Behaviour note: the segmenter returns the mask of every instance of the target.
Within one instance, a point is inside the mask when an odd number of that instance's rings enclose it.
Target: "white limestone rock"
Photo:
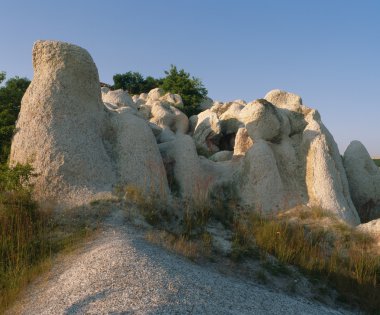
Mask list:
[[[265,99],[276,106],[280,108],[288,109],[288,110],[297,112],[301,112],[302,101],[301,97],[295,94],[280,90],[272,90],[265,95],[264,99]]]
[[[154,194],[159,196],[163,199],[167,199],[169,191],[164,167],[161,156],[152,131],[149,125],[142,119],[126,112],[119,114],[110,113],[110,127],[113,133],[108,141],[112,144],[112,150],[110,153],[115,163],[116,169],[120,184],[125,185],[132,185],[138,188],[145,194]]]
[[[153,103],[151,102],[157,101],[165,94],[163,90],[160,88],[157,88],[153,89],[147,94],[145,99],[146,101],[146,103]],[[141,99],[141,94],[140,97]]]
[[[233,156],[233,152],[232,151],[228,151],[224,150],[225,151],[221,151],[217,152],[214,154],[209,158],[211,161],[218,162],[231,160]]]
[[[366,223],[361,224],[356,227],[357,230],[361,232],[367,233],[372,236],[379,247],[380,247],[380,219],[375,219],[377,220],[373,220]]]
[[[240,121],[244,123],[248,133],[250,137],[253,141],[261,139],[265,140],[270,141],[278,142],[281,138],[281,126],[282,120],[275,107],[270,103],[264,100],[257,100],[253,102],[248,104],[241,110],[240,115]]]
[[[211,108],[213,105],[213,100],[211,98],[207,97],[205,97],[202,101],[200,105],[199,106],[202,110],[206,110]]]
[[[344,153],[344,166],[346,171],[352,198],[362,222],[368,222],[368,221],[380,218],[380,170],[371,158],[368,152],[362,143],[358,141],[352,141]]]
[[[249,136],[246,128],[239,128],[236,134],[235,140],[235,144],[233,154],[235,156],[244,156],[248,150],[252,147],[253,143],[252,139]]]
[[[35,181],[35,195],[40,202],[49,201],[55,202],[62,206],[72,206],[82,204],[111,195],[115,185],[122,184],[134,185],[146,191],[157,190],[164,192],[168,190],[165,176],[160,176],[164,171],[162,160],[153,133],[146,122],[129,113],[134,110],[127,106],[130,98],[122,91],[110,91],[113,105],[104,106],[101,97],[101,92],[97,69],[91,57],[86,50],[71,44],[54,41],[37,41],[33,48],[33,56],[34,78],[23,98],[15,136],[12,143],[10,165],[30,163],[38,175]]]
[[[151,113],[152,117],[149,121],[156,124],[162,128],[168,128],[175,132],[183,133],[187,133],[189,126],[189,122],[187,116],[178,109],[170,104],[171,103],[167,103],[160,101],[155,101],[151,108]]]
[[[220,121],[215,113],[210,110],[206,110],[197,115],[197,121],[194,129],[193,138],[197,147],[207,152],[215,153],[220,149],[215,145],[215,140],[221,133],[221,128]]]
[[[262,139],[258,139],[244,157],[243,163],[237,179],[241,201],[243,205],[254,207],[255,210],[267,213],[278,211],[283,202],[284,196],[284,189],[281,177],[277,168],[275,157],[268,143]]]
[[[203,176],[200,165],[195,145],[193,140],[190,136],[177,133],[173,141],[166,142],[159,145],[159,149],[164,157],[166,156],[173,160],[174,160],[174,169],[173,171],[175,179],[179,186],[180,194],[186,198],[193,198],[200,193],[199,189],[199,185],[202,181]]]
[[[318,112],[314,110],[308,114],[305,118],[308,124],[303,134],[301,149],[306,159],[304,163],[306,167],[306,183],[309,199],[309,205],[314,206],[321,207],[334,213],[340,218],[352,225],[357,225],[361,222],[351,199],[346,174],[340,154],[336,143],[331,135],[322,123]]]
[[[113,171],[112,162],[103,145],[102,138],[105,132],[106,113],[101,98],[100,86],[97,69],[91,57],[86,50],[74,45],[55,41],[37,41],[33,47],[33,59],[34,77],[22,100],[21,108],[17,125],[17,131],[13,139],[10,158],[10,165],[30,163],[38,175],[35,182],[35,193],[39,201],[61,201],[68,204],[81,204],[89,201],[97,194],[112,190],[112,184],[116,182],[116,175]]]
[[[121,89],[112,91],[110,89],[107,93],[102,92],[102,99],[104,103],[108,103],[116,105],[119,107],[129,106],[135,109],[137,109],[137,107],[130,96],[129,96],[128,92]]]
[[[233,102],[232,102],[224,113],[219,116],[219,120],[221,121],[221,128],[223,133],[225,134],[229,134],[236,133],[239,128],[244,126],[244,125],[239,119],[241,111],[244,107],[245,106],[239,103]]]

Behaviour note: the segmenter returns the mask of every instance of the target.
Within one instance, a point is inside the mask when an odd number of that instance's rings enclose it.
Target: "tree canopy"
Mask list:
[[[138,72],[132,72],[130,71],[123,74],[117,74],[113,76],[114,86],[113,84],[113,89],[120,89],[127,90],[129,94],[133,95],[136,94],[146,93],[155,88],[158,87],[162,88],[165,92],[181,95],[183,102],[183,107],[180,108],[186,115],[191,116],[200,112],[199,106],[202,101],[207,95],[207,91],[200,79],[193,77],[183,69],[178,70],[176,66],[171,65],[170,69],[165,72],[166,77],[158,79],[149,76],[145,78]]]
[[[190,77],[190,74],[186,72],[182,69],[178,70],[176,66],[172,65],[169,71],[165,71],[166,77],[162,80],[162,84],[160,86],[164,91],[172,93],[181,95],[183,102],[183,106],[182,111],[188,116],[194,115],[199,113],[199,106],[202,101],[207,95],[208,91],[204,86],[200,79],[194,77]]]
[[[112,89],[120,89],[127,90],[129,94],[133,95],[136,94],[146,93],[155,88],[159,86],[161,80],[149,76],[145,78],[138,72],[129,71],[129,72],[122,74],[115,74],[113,77],[114,84]]]
[[[15,128],[15,124],[19,113],[21,104],[21,100],[31,81],[26,78],[20,78],[16,76],[16,77],[10,79],[6,82],[4,86],[0,87],[0,164],[6,161],[9,155],[11,142],[13,134]],[[5,80],[5,73],[0,71],[0,83]]]

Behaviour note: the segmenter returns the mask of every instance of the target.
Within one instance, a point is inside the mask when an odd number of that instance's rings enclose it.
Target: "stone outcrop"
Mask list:
[[[53,200],[65,205],[77,205],[111,193],[117,184],[134,184],[147,191],[151,185],[154,190],[167,190],[166,178],[162,176],[164,168],[153,134],[144,120],[137,121],[137,117],[107,110],[102,101],[97,69],[89,53],[78,46],[55,41],[37,41],[33,48],[33,57],[34,77],[23,99],[11,150],[10,163],[30,163],[38,174],[35,184],[35,190],[39,200]],[[130,105],[131,100],[123,93],[110,93],[114,96],[115,103],[119,106]],[[154,163],[154,173],[149,163]]]
[[[371,158],[368,152],[362,143],[358,141],[352,141],[344,153],[344,166],[347,174],[352,198],[362,222],[366,222],[372,220],[380,218],[380,170]]]
[[[299,95],[279,90],[270,91],[264,98],[247,103],[241,100],[223,103],[206,98],[200,105],[205,110],[189,118],[181,110],[183,104],[181,95],[166,93],[158,87],[147,93],[131,96],[123,90],[112,91],[106,86],[100,88],[97,69],[90,56],[85,50],[73,45],[52,41],[40,41],[35,44],[33,51],[34,78],[24,97],[11,152],[11,164],[30,162],[39,175],[35,181],[38,198],[55,200],[61,203],[80,204],[110,193],[116,185],[134,184],[145,192],[167,196],[170,190],[185,198],[196,198],[200,195],[234,201],[241,205],[267,213],[275,212],[299,205],[324,208],[352,225],[361,223],[350,195],[364,220],[362,208],[371,204],[370,220],[378,215],[379,193],[380,171],[372,165],[364,148],[356,144],[350,146],[345,155],[344,166],[335,141],[322,122],[318,112],[304,105]]]

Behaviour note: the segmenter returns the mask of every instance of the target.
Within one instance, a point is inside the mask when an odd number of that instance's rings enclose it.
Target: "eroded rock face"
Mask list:
[[[369,164],[369,156],[362,147],[353,144],[345,154],[345,169],[335,141],[323,124],[318,112],[303,105],[300,96],[280,90],[271,91],[262,99],[247,103],[241,100],[224,103],[207,99],[202,106],[207,109],[189,119],[180,109],[183,105],[181,96],[158,89],[131,97],[123,90],[111,91],[107,88],[100,89],[97,69],[90,56],[85,50],[77,46],[54,41],[41,41],[36,43],[33,50],[34,78],[24,97],[11,152],[11,164],[30,163],[39,174],[36,180],[36,192],[40,200],[52,199],[64,204],[77,205],[111,193],[116,184],[137,186],[147,193],[156,193],[162,196],[169,195],[168,177],[172,190],[187,198],[212,195],[226,201],[232,199],[242,205],[268,213],[286,209],[302,204],[321,207],[334,213],[343,220],[353,225],[361,223],[351,198],[345,170],[349,175],[351,190],[356,206],[361,207],[371,202],[378,205],[379,193],[380,171]],[[374,206],[370,218],[376,217],[378,209]]]
[[[130,123],[131,118],[127,119],[127,115],[112,119],[102,101],[97,68],[87,51],[77,46],[57,41],[37,41],[33,48],[33,56],[34,78],[23,98],[15,136],[12,143],[10,162],[13,165],[17,163],[30,163],[38,174],[35,185],[36,194],[39,200],[51,200],[66,205],[76,205],[88,202],[95,198],[110,194],[113,190],[113,186],[119,183],[142,185],[141,180],[136,180],[138,174],[146,174],[148,183],[152,175],[146,162],[151,159],[158,164],[156,168],[164,170],[158,149],[154,147],[155,141],[153,134],[149,129],[138,135],[141,142],[125,141],[124,130]],[[151,181],[157,186],[162,186],[167,190],[166,178]],[[134,129],[131,123],[129,128],[140,133],[145,127],[139,126]],[[132,169],[125,170],[125,162]],[[145,145],[154,146],[146,151]],[[114,111],[112,115],[121,115]],[[128,97],[126,102],[133,102]],[[113,147],[113,142],[118,143]]]
[[[380,218],[380,170],[371,158],[368,152],[362,143],[358,141],[352,141],[344,153],[344,165],[347,175],[349,183],[351,195],[362,222],[366,222],[372,220]]]

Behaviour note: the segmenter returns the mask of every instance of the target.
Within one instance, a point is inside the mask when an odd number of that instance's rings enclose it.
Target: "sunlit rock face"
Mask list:
[[[146,93],[131,96],[125,91],[100,88],[97,69],[90,55],[83,49],[74,45],[53,41],[39,41],[34,45],[33,52],[34,78],[23,99],[15,136],[12,144],[11,163],[31,163],[38,174],[35,184],[37,196],[42,199],[51,199],[60,203],[81,204],[112,192],[115,185],[135,185],[148,194],[153,191],[161,196],[169,196],[170,190],[183,198],[212,197],[226,202],[233,201],[248,208],[268,213],[275,212],[299,205],[317,206],[334,213],[343,220],[353,225],[361,223],[351,198],[354,186],[349,187],[344,166],[335,141],[322,122],[318,112],[304,105],[298,95],[275,89],[262,98],[248,103],[242,100],[223,103],[206,98],[200,105],[202,112],[189,118],[181,111],[183,104],[181,95],[166,93],[158,88]]]
[[[352,141],[344,153],[344,163],[349,183],[352,198],[362,222],[366,222],[372,220],[380,218],[380,170],[371,158],[368,152],[362,143],[358,141]]]
[[[122,183],[130,183],[139,186],[149,185],[156,190],[167,190],[167,186],[163,164],[152,132],[146,121],[127,112],[107,110],[102,101],[97,68],[88,52],[78,46],[56,41],[39,41],[34,44],[33,55],[34,78],[23,98],[15,135],[12,143],[10,163],[30,163],[38,175],[35,184],[35,192],[40,200],[56,201],[62,204],[73,205],[85,203],[95,198],[99,198],[111,193],[115,184]],[[127,105],[132,105],[130,98],[120,95],[115,95],[109,100],[126,100]]]

